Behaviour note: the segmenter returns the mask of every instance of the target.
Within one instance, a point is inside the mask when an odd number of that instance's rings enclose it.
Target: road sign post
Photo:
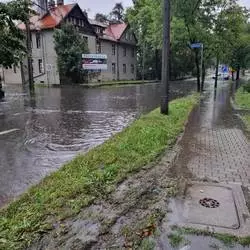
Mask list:
[[[163,114],[168,115],[169,111],[169,75],[170,66],[169,68],[170,58],[170,0],[164,0],[164,8],[163,29],[163,41],[162,62],[162,86],[161,107],[161,114]]]
[[[201,75],[200,73],[201,77],[201,83],[202,81],[202,73],[203,65],[204,51],[204,47],[202,43],[194,43],[189,46],[193,49],[197,49],[195,48],[200,49],[201,49],[201,71],[200,69]]]

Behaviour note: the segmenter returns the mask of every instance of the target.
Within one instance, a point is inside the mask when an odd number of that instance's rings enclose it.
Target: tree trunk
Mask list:
[[[158,55],[158,51],[159,50],[155,49],[155,79],[158,80],[158,62],[159,58]]]
[[[200,68],[199,57],[198,50],[196,50],[195,53],[195,60],[197,72],[197,92],[200,92],[201,88],[200,79]]]
[[[203,59],[202,68],[202,78],[201,87],[201,91],[204,91],[204,86],[206,73],[205,64]]]
[[[234,71],[232,71],[232,81],[234,81],[235,80],[234,75]]]
[[[240,80],[240,67],[237,68],[236,80]]]
[[[0,75],[0,99],[4,97],[4,91],[2,89],[2,80]]]
[[[218,78],[219,64],[219,59],[217,55],[216,62],[216,66],[215,81],[214,88],[216,89],[217,88]]]

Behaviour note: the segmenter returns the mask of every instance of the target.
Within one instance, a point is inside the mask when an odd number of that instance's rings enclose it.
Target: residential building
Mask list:
[[[87,16],[81,9],[78,4],[70,4],[64,5],[63,0],[57,0],[57,6],[54,1],[50,1],[48,5],[46,0],[39,0],[39,6],[42,6],[42,11],[30,19],[31,38],[32,46],[33,71],[35,83],[60,84],[60,77],[57,65],[57,55],[54,46],[54,30],[61,27],[62,22],[68,22],[74,24],[77,29],[82,36],[82,38],[86,40],[88,45],[89,53],[96,53],[107,54],[108,58],[108,71],[89,72],[88,80],[93,81],[120,80],[129,80],[136,79],[136,39],[134,35],[130,30],[130,26],[124,23],[115,24],[101,23],[93,20],[89,20]],[[12,69],[4,69],[4,75],[6,84],[27,82],[27,60],[24,60],[19,67],[12,67]],[[25,26],[22,22],[18,28],[25,30]],[[48,6],[48,10],[44,11],[45,6]]]
[[[94,20],[89,20],[89,21],[95,29],[98,36],[97,43],[97,53],[107,54],[108,58],[108,70],[101,72],[101,81],[114,80],[136,80],[136,46],[137,42],[136,38],[134,34],[131,30],[129,25],[124,23],[118,23],[110,24],[98,22]]]

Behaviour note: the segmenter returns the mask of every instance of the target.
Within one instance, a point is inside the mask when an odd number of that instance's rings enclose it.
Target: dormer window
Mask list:
[[[96,27],[96,33],[99,33],[97,34],[101,33],[101,28],[100,27]]]

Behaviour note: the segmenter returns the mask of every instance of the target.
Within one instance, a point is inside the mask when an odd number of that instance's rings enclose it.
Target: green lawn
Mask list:
[[[242,86],[241,88],[239,88],[235,95],[235,100],[238,107],[245,109],[250,109],[250,93],[249,93],[245,91],[244,93],[243,88]]]
[[[177,137],[183,130],[185,122],[190,112],[199,99],[197,95],[191,96],[173,101],[170,105],[170,116],[164,116],[159,114],[159,108],[148,114],[143,116],[129,127],[119,133],[103,144],[91,150],[84,155],[80,155],[57,171],[44,179],[37,185],[31,188],[17,200],[4,209],[0,210],[0,249],[19,249],[26,248],[42,232],[52,229],[53,223],[75,215],[79,212],[82,207],[89,205],[96,199],[103,198],[114,189],[118,182],[122,181],[129,175],[138,170],[145,165],[155,160],[166,148],[175,143]]]
[[[235,98],[236,105],[240,108],[245,109],[250,109],[250,93],[243,91],[243,87],[240,87],[236,93]],[[242,118],[245,124],[246,124],[247,130],[249,130],[250,132],[250,115],[242,115]]]

